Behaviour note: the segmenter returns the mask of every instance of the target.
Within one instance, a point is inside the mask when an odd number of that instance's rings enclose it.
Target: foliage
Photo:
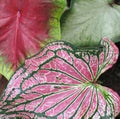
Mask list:
[[[72,118],[79,119],[87,119],[88,117],[92,119],[97,119],[106,118],[113,119],[119,113],[120,109],[120,98],[115,92],[108,88],[97,84],[97,80],[101,73],[102,73],[112,66],[116,62],[118,55],[118,50],[114,43],[105,38],[101,41],[101,45],[95,49],[89,48],[82,48],[78,49],[68,43],[60,42],[55,42],[45,47],[41,52],[34,56],[26,60],[24,65],[18,69],[11,79],[8,85],[6,90],[3,95],[0,102],[0,118],[22,117],[26,119],[31,119],[35,118],[40,119],[68,119]]]
[[[63,40],[71,43],[79,47],[80,46],[97,46],[102,38],[103,37],[105,36],[115,42],[120,41],[120,22],[117,20],[120,19],[120,5],[114,4],[112,1],[114,0],[71,0],[71,4],[70,9],[69,9],[63,14],[61,22],[62,30],[62,38]]]
[[[9,79],[16,69],[24,62],[25,58],[32,55],[37,53],[40,49],[46,42],[50,42],[51,40],[60,39],[60,17],[64,10],[66,5],[66,1],[64,0],[35,0],[33,3],[33,0],[0,0],[0,73],[6,77],[8,79]]]
[[[120,113],[120,98],[118,94],[109,88],[100,85],[97,80],[101,74],[110,68],[116,63],[118,56],[118,50],[114,43],[105,37],[100,41],[101,38],[105,35],[112,39],[114,41],[120,34],[120,23],[116,22],[117,18],[119,18],[120,7],[112,2],[112,0],[72,0],[70,9],[66,11],[62,17],[62,37],[64,41],[57,41],[49,44],[39,52],[39,51],[44,45],[57,39],[59,40],[61,36],[60,31],[60,25],[59,21],[66,5],[66,0],[35,0],[34,2],[31,0],[1,0],[0,3],[0,64],[0,73],[11,79],[6,89],[0,99],[0,118],[3,119],[21,118],[26,119],[86,119],[113,119]],[[24,63],[20,68],[19,66],[24,62]],[[30,57],[27,60],[26,57]],[[14,73],[14,76],[10,76]]]

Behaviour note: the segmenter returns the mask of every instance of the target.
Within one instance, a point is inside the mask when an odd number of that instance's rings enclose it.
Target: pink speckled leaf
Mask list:
[[[119,113],[120,109],[120,98],[115,92],[108,88],[100,86],[100,85],[95,83],[100,74],[112,66],[116,62],[118,55],[118,50],[114,44],[106,38],[101,41],[101,45],[99,48],[89,49],[88,48],[82,49],[77,49],[66,43],[62,42],[56,42],[49,45],[45,48],[39,53],[31,58],[26,60],[24,65],[18,69],[11,79],[8,85],[6,90],[3,95],[0,102],[0,118],[22,117],[26,119],[31,119],[35,118],[40,119],[89,119],[87,118],[95,119],[99,119],[104,118],[113,119]]]
[[[60,19],[61,15],[64,10],[66,2],[65,0],[0,0],[0,73],[4,75],[5,77],[9,79],[10,78],[12,73],[18,68],[25,59],[27,57],[35,54],[40,51],[40,48],[47,42],[54,39],[60,39]]]

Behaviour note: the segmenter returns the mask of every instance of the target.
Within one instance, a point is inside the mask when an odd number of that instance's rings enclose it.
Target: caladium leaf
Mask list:
[[[71,45],[67,43],[61,42],[56,42],[49,45],[44,48],[41,52],[34,56],[26,60],[24,65],[18,69],[11,79],[8,85],[6,90],[3,94],[1,98],[0,105],[0,118],[22,117],[26,119],[31,119],[35,118],[40,119],[88,119],[86,118],[97,119],[106,118],[113,119],[119,113],[120,109],[120,97],[112,90],[108,88],[101,86],[97,83],[97,79],[101,73],[102,73],[112,66],[116,62],[118,55],[118,50],[114,43],[105,38],[101,41],[101,45],[99,48],[89,49],[85,48],[77,49]]]
[[[66,0],[11,0],[0,0],[0,57],[0,73],[2,73],[5,77],[9,79],[14,70],[18,67],[25,58],[26,56],[30,56],[38,52],[39,52],[40,48],[47,42],[51,41],[51,39],[60,39],[60,18],[65,8],[66,4]]]
[[[64,13],[61,21],[62,25],[62,39],[66,41],[68,41],[77,46],[93,46],[98,45],[102,37],[106,36],[111,39],[115,42],[120,41],[120,22],[118,22],[118,19],[120,19],[120,5],[115,4],[114,1],[116,0],[71,0],[71,6],[69,10],[68,10]]]

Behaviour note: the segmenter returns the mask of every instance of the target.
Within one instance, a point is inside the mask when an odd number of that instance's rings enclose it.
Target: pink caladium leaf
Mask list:
[[[18,66],[19,67],[22,61],[28,56],[30,56],[37,53],[44,44],[54,39],[60,39],[60,19],[61,15],[65,8],[66,4],[66,0],[0,0],[0,57],[0,73],[2,73],[5,77],[9,79],[14,68],[14,72]]]
[[[97,84],[97,79],[100,75],[102,73],[112,66],[116,62],[118,55],[118,50],[114,43],[105,38],[101,42],[101,46],[98,48],[89,49],[87,48],[83,49],[79,49],[75,48],[68,43],[60,42],[55,42],[45,47],[41,52],[30,58],[26,60],[24,65],[18,69],[11,79],[6,89],[1,98],[0,105],[0,118],[4,118],[21,117],[25,119],[31,119],[35,118],[40,119],[89,119],[87,118],[94,119],[113,119],[120,111],[120,98],[117,93],[110,89]]]

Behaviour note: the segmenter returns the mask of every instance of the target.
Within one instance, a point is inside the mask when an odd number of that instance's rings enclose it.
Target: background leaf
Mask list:
[[[60,22],[59,24],[60,17],[64,10],[66,5],[66,1],[64,0],[11,0],[1,0],[0,3],[0,56],[1,54],[0,61],[0,73],[2,73],[5,77],[9,79],[11,75],[17,67],[19,67],[26,57],[26,56],[30,56],[38,52],[39,52],[40,48],[47,42],[53,40],[60,39]]]
[[[93,46],[98,45],[102,37],[106,36],[110,39],[111,39],[115,42],[120,41],[120,22],[117,21],[120,19],[120,6],[116,4],[114,4],[113,0],[71,0],[71,5],[70,9],[65,12],[62,17],[61,24],[62,22],[62,39],[71,43],[77,46]]]
[[[101,42],[102,46],[102,51],[100,47],[100,49],[82,49],[77,49],[69,44],[62,42],[56,42],[47,46],[39,53],[31,58],[26,60],[24,65],[18,69],[11,79],[8,85],[6,90],[1,98],[0,105],[0,118],[4,118],[21,117],[28,119],[36,118],[41,119],[67,119],[72,118],[79,119],[91,117],[93,119],[97,119],[106,118],[113,119],[120,111],[120,98],[115,92],[108,88],[100,86],[95,82],[100,74],[109,68],[117,61],[118,50],[112,41],[108,41],[106,37]],[[95,59],[93,63],[91,62]]]

